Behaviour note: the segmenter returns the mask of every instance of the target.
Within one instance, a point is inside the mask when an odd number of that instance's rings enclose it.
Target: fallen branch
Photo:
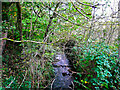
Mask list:
[[[52,43],[40,42],[29,40],[22,40],[20,41],[7,38],[0,38],[0,40],[6,40],[19,43],[28,42],[41,44],[50,44]]]

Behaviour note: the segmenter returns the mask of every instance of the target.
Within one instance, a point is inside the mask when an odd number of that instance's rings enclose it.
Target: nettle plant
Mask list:
[[[106,89],[118,89],[119,87],[119,83],[120,79],[119,74],[119,69],[118,52],[118,48],[114,46],[106,45],[105,43],[102,42],[94,44],[92,43],[87,46],[85,43],[83,47],[75,47],[73,48],[73,52],[72,56],[74,56],[75,57],[73,65],[77,74],[76,73],[75,78],[76,86],[77,88],[82,86],[83,88],[92,89],[101,89],[99,88]]]

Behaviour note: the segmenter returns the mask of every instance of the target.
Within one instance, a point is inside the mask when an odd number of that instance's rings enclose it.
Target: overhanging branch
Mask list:
[[[84,28],[88,28],[90,27],[86,27],[81,24],[75,23],[64,17],[60,15],[60,14],[53,10],[50,10],[54,12],[52,13],[54,13],[66,21],[67,21],[72,24],[75,25],[80,26]],[[48,8],[50,7],[46,5],[45,5],[44,6]]]
[[[71,2],[74,8],[81,14],[86,18],[88,19],[90,18],[86,16],[79,10],[78,9],[73,3],[74,2]]]

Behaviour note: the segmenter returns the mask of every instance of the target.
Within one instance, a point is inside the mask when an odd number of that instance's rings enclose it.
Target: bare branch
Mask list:
[[[85,28],[89,28],[87,27],[86,27],[81,24],[75,23],[66,18],[62,16],[56,12],[55,12],[57,15],[66,21],[67,21],[74,25],[80,26]]]
[[[64,17],[60,15],[60,14],[53,10],[50,11],[52,11],[57,15],[66,21],[67,21],[74,25],[80,26],[84,28],[88,28],[90,27],[86,27],[81,24],[75,23]],[[50,7],[44,4],[45,7],[49,8]]]
[[[45,32],[44,39],[46,37],[49,30],[49,26],[50,27],[52,23],[52,19],[56,17],[56,15],[54,11],[52,17],[50,17],[49,23]],[[55,12],[57,10],[58,6],[59,6],[60,2],[58,2],[54,10]],[[49,6],[49,8],[50,8],[50,7]]]
[[[36,15],[40,18],[41,18],[39,15],[40,11],[38,12],[35,11],[35,9],[33,9]]]
[[[79,0],[74,0],[76,1],[80,4],[87,6],[89,6],[93,8],[98,8],[95,6],[104,5],[106,4],[101,4],[97,3],[96,5],[85,4],[81,2],[77,1]]]
[[[86,18],[88,19],[90,18],[86,16],[79,10],[78,9],[73,3],[74,2],[71,2],[75,9]]]
[[[91,13],[88,13],[83,10],[83,8],[77,5],[75,5],[81,9],[79,10],[81,10],[87,15],[91,15]]]

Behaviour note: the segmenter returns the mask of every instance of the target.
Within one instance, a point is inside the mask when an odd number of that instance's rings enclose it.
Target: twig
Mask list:
[[[33,9],[34,11],[37,16],[37,17],[42,18],[39,16],[40,12],[41,11],[37,12],[36,12],[34,8]]]
[[[80,26],[84,28],[88,28],[90,27],[86,27],[81,24],[75,23],[66,18],[62,16],[56,12],[54,11],[57,15],[66,21],[67,21],[74,25]]]
[[[44,39],[44,41],[43,39],[44,43],[47,43],[47,40],[50,34],[52,33],[53,29],[51,31],[51,28],[47,35]],[[43,48],[44,44],[43,44],[39,50],[39,51]],[[34,56],[35,58],[38,54],[40,56],[37,51],[36,54]],[[50,43],[48,44],[52,44],[54,43]],[[54,28],[54,27],[53,26],[53,28]]]
[[[71,82],[73,86],[73,90],[74,90],[74,84],[71,80]]]
[[[82,10],[86,15],[91,15],[91,13],[87,13],[82,9],[84,8],[79,7],[81,11]]]
[[[54,84],[55,79],[54,79],[51,84],[51,90],[52,90],[53,82]]]
[[[81,84],[83,87],[88,88],[86,86],[79,82],[75,82]]]
[[[90,18],[86,16],[79,10],[78,9],[75,5],[75,4],[72,3],[74,2],[71,2],[75,9],[81,14],[88,19]]]
[[[75,4],[78,8],[79,7],[80,10],[84,12],[83,13],[87,15],[91,15],[91,13],[89,13],[85,12],[83,8],[79,5]]]
[[[15,79],[15,77],[12,82],[11,80],[11,83],[5,88],[9,88],[11,84],[12,84]]]
[[[19,88],[20,88],[24,81],[26,77],[27,74],[27,70],[23,80],[20,85]]]
[[[88,73],[80,72],[82,73],[73,71],[71,69],[67,70],[73,74],[79,74],[77,73],[82,74],[86,74]]]
[[[43,41],[46,42],[47,42],[47,40],[49,36],[52,32],[53,30],[50,29],[50,30],[47,35],[46,38],[45,36]]]
[[[96,6],[102,5],[106,5],[105,4],[101,4],[97,3],[96,5],[85,4],[81,2],[77,1],[79,0],[74,0],[76,1],[80,4],[87,6],[89,6],[93,8],[96,8]]]
[[[109,32],[109,36],[107,40],[108,40],[107,43],[110,44],[112,38],[116,28],[117,27],[113,28],[113,24],[111,24],[111,31]]]
[[[57,75],[55,75],[54,79],[53,79],[49,82],[51,82],[55,83],[53,82],[55,78],[58,76],[58,72]],[[49,84],[45,86],[44,88],[45,90],[48,86],[49,85],[51,84]],[[53,81],[52,81],[52,80],[53,80]]]

